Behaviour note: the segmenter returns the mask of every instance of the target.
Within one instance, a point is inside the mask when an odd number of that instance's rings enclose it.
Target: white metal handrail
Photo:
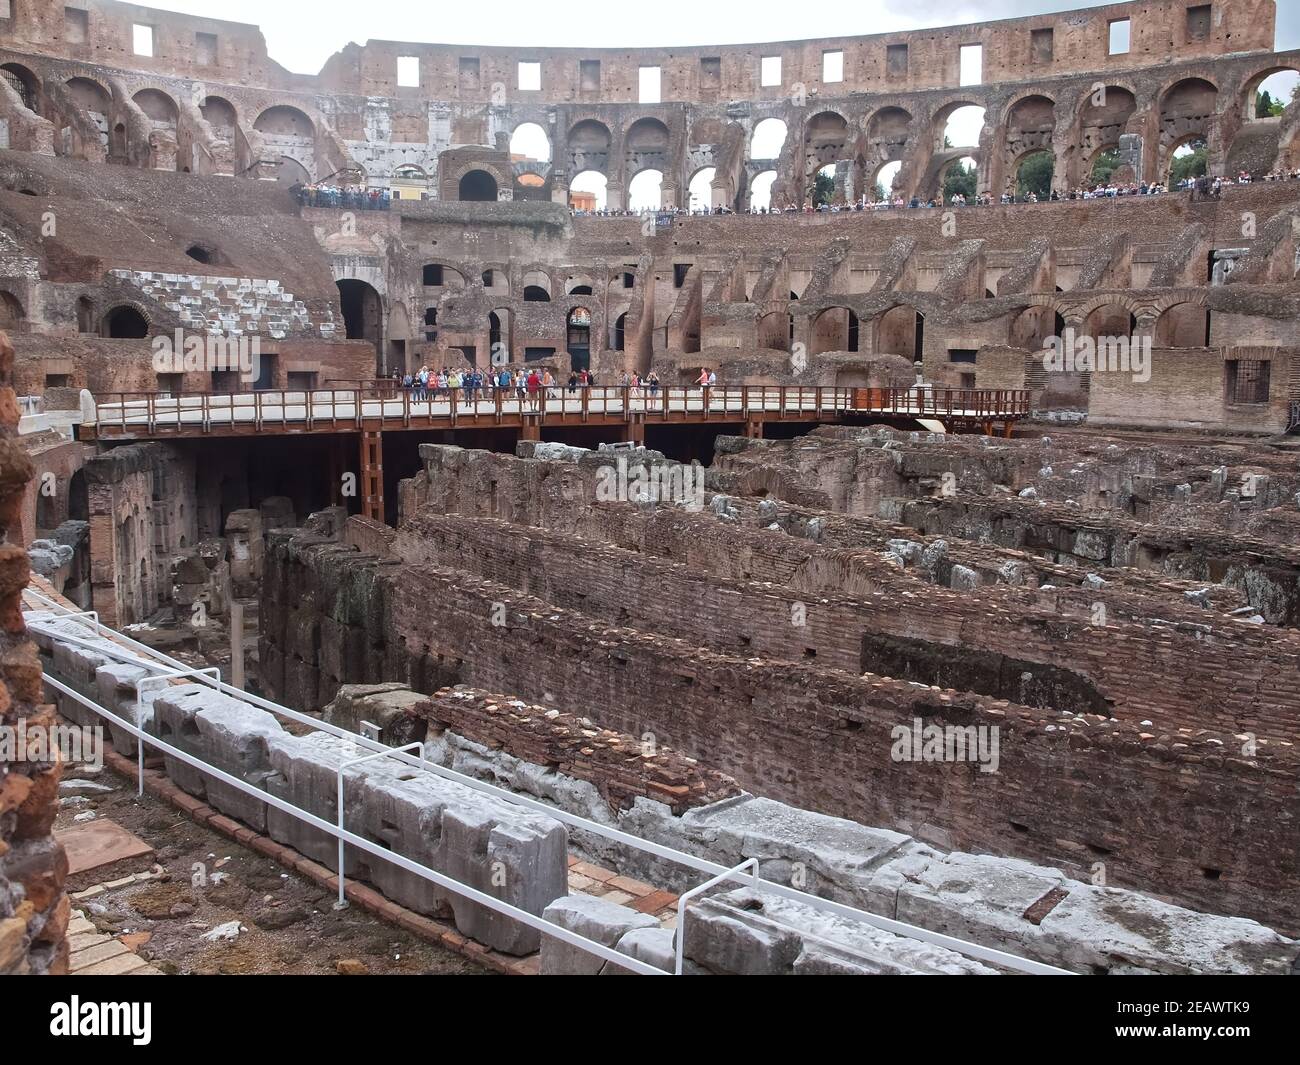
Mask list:
[[[720,864],[611,827],[421,759],[402,751],[239,689],[203,674],[192,679],[268,712],[386,754],[414,768],[431,773],[502,800],[538,812],[580,830],[641,851],[715,878],[731,872]],[[764,891],[849,920],[860,922],[906,938],[914,939],[1015,971],[1041,975],[1072,975],[1066,970],[859,909],[778,883],[759,879]],[[192,674],[193,669],[167,655],[110,629],[113,639],[137,648],[158,662],[152,664],[123,653],[117,656],[133,663],[161,669],[163,664]],[[67,608],[30,587],[24,592],[56,611]],[[62,633],[49,634],[107,654],[106,647]],[[70,610],[59,618],[83,622],[90,620]],[[98,636],[105,630],[96,617],[94,624]],[[42,631],[41,621],[33,620],[32,625]]]
[[[47,684],[135,735],[141,746],[145,743],[217,780],[337,838],[341,847],[346,842],[374,857],[385,860],[410,873],[565,942],[643,975],[668,975],[662,970],[586,938],[387,849],[258,788],[153,736],[45,672],[42,676]]]

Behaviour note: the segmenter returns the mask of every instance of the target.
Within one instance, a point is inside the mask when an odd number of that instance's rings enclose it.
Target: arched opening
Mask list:
[[[201,245],[195,244],[186,249],[186,255],[190,258],[202,264],[209,265],[213,262],[213,254],[211,250]]]
[[[691,179],[689,183],[689,210],[694,212],[711,210],[712,206],[712,193],[711,184],[716,174],[716,167],[705,167],[698,171]]]
[[[14,63],[0,64],[0,77],[10,85],[20,98],[24,107],[34,113],[38,113],[39,83],[34,74],[24,66]]]
[[[811,199],[813,206],[831,205],[836,199],[837,176],[839,171],[839,163],[828,163],[820,168],[815,175],[811,193]]]
[[[440,263],[428,263],[421,268],[422,283],[424,287],[443,287],[453,290],[464,289],[465,281],[464,277],[458,270]]]
[[[503,307],[490,312],[488,317],[489,329],[489,348],[491,364],[495,366],[507,365],[510,361],[511,341],[510,330],[511,312]]]
[[[1260,74],[1248,81],[1244,96],[1246,121],[1253,121],[1277,118],[1300,97],[1300,67],[1280,67]]]
[[[909,135],[913,116],[905,109],[891,106],[883,108],[872,116],[867,126],[867,158],[884,162],[901,161]]]
[[[614,322],[611,340],[611,349],[618,351],[625,351],[627,313],[623,312],[617,316]]]
[[[137,92],[132,99],[146,115],[154,127],[175,130],[179,112],[176,104],[169,95],[155,89],[147,89]]]
[[[659,210],[662,206],[662,171],[655,169],[648,169],[637,173],[628,185],[629,209],[635,211]]]
[[[756,175],[750,185],[749,205],[750,211],[767,211],[771,209],[772,187],[777,178],[777,172],[773,170],[766,170]]]
[[[111,309],[105,314],[101,327],[101,336],[112,339],[142,339],[148,335],[148,321],[140,311],[130,305],[122,305]]]
[[[551,156],[551,146],[550,141],[543,127],[536,123],[526,122],[516,127],[510,138],[510,152],[513,161],[526,162],[549,163]]]
[[[586,170],[576,175],[570,185],[569,203],[577,211],[600,211],[606,209],[607,199],[607,179],[605,175],[593,170]]]
[[[755,126],[751,137],[749,159],[754,160],[775,160],[779,158],[786,140],[788,129],[786,123],[780,119],[770,118],[762,120]]]
[[[936,124],[939,135],[936,139],[936,150],[948,150],[966,148],[978,148],[985,120],[985,108],[974,104],[958,103],[942,109],[936,117]]]
[[[813,354],[828,352],[859,352],[859,323],[857,315],[852,309],[845,307],[831,307],[822,311],[815,320],[811,337]]]
[[[525,302],[549,302],[551,298],[551,280],[545,272],[538,270],[526,272],[522,278],[523,286],[523,298]]]
[[[782,312],[771,312],[759,318],[756,329],[756,340],[760,348],[789,351],[792,316]]]
[[[429,182],[428,176],[424,169],[414,164],[403,164],[394,169],[389,184],[391,195],[398,199],[421,201],[427,197]]]
[[[310,183],[311,179],[310,174],[306,167],[296,159],[286,156],[282,156],[276,165],[274,180],[282,186],[304,185]]]
[[[514,200],[531,200],[543,202],[549,202],[549,196],[546,191],[546,178],[539,174],[530,171],[526,171],[516,175],[514,181]],[[544,164],[530,163],[525,163],[526,166],[539,166]]]
[[[277,105],[267,109],[258,116],[253,127],[256,131],[272,138],[287,138],[300,142],[314,139],[314,123],[305,113],[298,109],[287,105]]]
[[[592,321],[591,311],[585,307],[576,307],[571,309],[567,317],[567,346],[570,356],[572,370],[579,373],[590,368],[590,333]]]
[[[1045,162],[1035,162],[1028,175],[1024,174],[1025,160],[1030,159],[1038,160],[1041,155],[1053,156],[1053,134],[1055,126],[1055,103],[1049,97],[1035,94],[1018,100],[1008,111],[1003,136],[1004,158],[1010,163],[1018,161],[1017,195],[1033,195],[1040,199],[1049,198],[1051,189],[1050,171],[1047,175],[1046,187],[1040,188],[1040,178],[1046,166]]]
[[[8,292],[0,291],[0,330],[11,332],[16,332],[19,324],[25,317],[25,313],[21,303],[15,296]]]
[[[1055,163],[1055,156],[1051,151],[1039,150],[1031,152],[1020,159],[1015,169],[1015,196],[1022,198],[1032,198],[1040,201],[1050,199]]]
[[[1173,153],[1178,147],[1192,140],[1206,140],[1217,109],[1217,88],[1207,80],[1187,77],[1171,86],[1161,99],[1159,113],[1160,146],[1163,154],[1162,163],[1165,170],[1170,167]]]
[[[1209,346],[1210,315],[1206,308],[1195,303],[1185,302],[1167,308],[1157,321],[1154,337],[1154,346],[1184,348]]]
[[[911,306],[899,304],[875,319],[875,337],[874,352],[881,354],[893,354],[916,362],[923,350],[923,337],[924,319],[920,312]]]
[[[469,171],[461,177],[459,184],[458,199],[462,201],[473,202],[495,202],[498,197],[498,188],[496,180],[492,175],[483,170],[477,169]]]
[[[827,166],[849,160],[850,149],[848,124],[843,116],[835,112],[823,111],[813,116],[805,128],[805,172],[808,176],[808,189],[807,196],[809,201],[829,202],[834,189],[833,170],[830,176],[831,191],[827,190]]]
[[[894,197],[894,187],[902,167],[902,161],[892,161],[884,164],[877,170],[871,191],[873,202],[890,202]]]
[[[944,172],[942,188],[944,203],[962,202],[972,203],[976,200],[978,185],[978,169],[976,160],[970,156],[965,156],[950,163]]]
[[[1208,147],[1206,141],[1200,136],[1192,135],[1176,146],[1170,155],[1168,183],[1170,188],[1176,188],[1206,175],[1208,164]]]
[[[342,313],[347,339],[368,341],[375,347],[377,360],[381,354],[383,312],[381,296],[369,283],[355,279],[341,279],[336,282],[340,297]]]
[[[567,139],[570,172],[579,176],[584,171],[592,171],[603,175],[608,171],[611,136],[609,129],[601,122],[591,119],[577,122],[569,131]],[[576,179],[571,188],[577,188]]]
[[[1031,306],[1020,312],[1012,321],[1010,329],[1009,342],[1011,346],[1036,351],[1044,348],[1049,338],[1061,335],[1064,329],[1064,318],[1050,306]]]
[[[1122,339],[1131,337],[1136,328],[1136,316],[1121,304],[1104,304],[1094,309],[1083,322],[1083,334],[1095,340],[1106,338]]]
[[[1118,144],[1137,108],[1136,98],[1130,90],[1117,86],[1101,86],[1090,91],[1080,109],[1080,129],[1079,142],[1082,158],[1092,160],[1090,169],[1086,167],[1081,172],[1084,180],[1095,184],[1107,182],[1118,167]]]
[[[76,77],[68,81],[65,87],[75,103],[90,119],[99,131],[102,144],[106,147],[110,147],[109,124],[109,117],[111,110],[111,94],[102,86],[91,79]],[[114,145],[115,154],[122,155],[125,149],[125,127],[119,127],[121,131],[120,142]]]
[[[662,121],[652,118],[642,118],[633,123],[628,129],[624,139],[625,149],[625,172],[639,176],[639,172],[654,171],[662,181],[662,173],[669,164],[670,135],[667,126]]]
[[[236,109],[228,100],[215,96],[207,96],[201,105],[200,109],[203,119],[208,122],[219,139],[231,142],[237,123]]]
[[[570,278],[566,281],[565,288],[566,295],[593,295],[594,289],[590,279],[584,276]]]

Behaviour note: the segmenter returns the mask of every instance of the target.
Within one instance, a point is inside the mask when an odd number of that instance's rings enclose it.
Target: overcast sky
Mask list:
[[[544,47],[648,47],[742,43],[867,34],[968,23],[1104,5],[1076,0],[872,0],[850,5],[827,4],[805,9],[786,0],[748,0],[744,3],[702,3],[698,0],[660,0],[650,5],[596,4],[551,8],[534,0],[495,0],[491,3],[415,6],[408,0],[206,0],[161,0],[148,6],[261,26],[272,58],[295,73],[316,74],[327,58],[350,41],[391,40],[414,42]],[[1277,49],[1300,48],[1300,0],[1279,0]],[[809,18],[792,20],[791,13],[803,10]]]

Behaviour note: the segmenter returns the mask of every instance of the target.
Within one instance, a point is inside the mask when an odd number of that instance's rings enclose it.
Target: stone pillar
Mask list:
[[[1134,175],[1134,181],[1140,183],[1145,180],[1148,172],[1146,168],[1146,158],[1144,150],[1144,139],[1140,135],[1127,133],[1120,136],[1118,151],[1120,167],[1130,167]],[[1084,177],[1090,178],[1091,174]]]
[[[61,762],[52,758],[40,761],[25,758],[0,762],[0,974],[66,974],[68,963],[66,933],[71,904],[63,891],[68,859],[51,833],[57,811]],[[32,474],[31,462],[17,444],[18,407],[12,388],[13,349],[6,335],[0,331],[0,533],[0,651],[0,726],[15,731],[22,720],[27,737],[38,735],[55,725],[55,708],[44,703],[41,667],[33,644],[27,639],[21,609],[21,594],[29,579],[28,557],[19,544],[23,491]],[[3,760],[18,752],[4,751]]]

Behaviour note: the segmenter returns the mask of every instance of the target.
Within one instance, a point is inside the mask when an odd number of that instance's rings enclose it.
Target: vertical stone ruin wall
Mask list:
[[[10,744],[0,744],[0,974],[65,973],[67,968],[66,929],[70,903],[63,890],[68,860],[51,833],[56,813],[61,764],[57,761],[25,761]],[[0,533],[4,534],[0,547],[0,727],[13,736],[24,721],[27,734],[54,725],[55,708],[42,704],[41,670],[34,646],[27,638],[21,610],[21,594],[29,579],[28,558],[21,540],[21,509],[25,487],[31,476],[31,464],[17,441],[18,411],[12,385],[13,350],[5,333],[0,332]]]

